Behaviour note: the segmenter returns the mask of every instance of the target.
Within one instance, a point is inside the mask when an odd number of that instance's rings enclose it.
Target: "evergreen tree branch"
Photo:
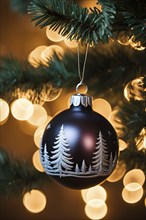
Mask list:
[[[89,44],[94,45],[100,41],[104,42],[108,42],[109,36],[112,36],[111,27],[115,17],[115,8],[113,3],[109,0],[101,0],[99,1],[102,7],[102,11],[101,12],[96,8],[88,10],[87,8],[83,8],[77,4],[72,0],[71,1],[65,0],[44,0],[40,2],[39,0],[32,0],[28,8],[33,17],[32,21],[38,21],[34,24],[42,28],[50,25],[50,29],[55,31],[57,30],[59,34],[68,38],[72,40],[81,41],[81,43]]]
[[[122,137],[120,137],[126,141],[126,142],[130,143],[135,141],[135,144],[131,147],[134,151],[134,146],[138,147],[135,139],[143,139],[144,137],[140,138],[142,129],[146,127],[146,117],[145,106],[146,102],[144,101],[133,101],[127,102],[129,101],[125,101],[118,107],[117,108],[117,112],[115,120],[118,122],[120,121],[120,122],[122,126],[119,130],[119,131],[121,130]],[[146,78],[145,76],[145,80],[146,82]]]
[[[53,60],[48,60],[48,67],[41,65],[37,68],[32,67],[27,61],[21,62],[13,58],[3,58],[1,62],[0,69],[0,96],[10,102],[17,98],[18,98],[17,89],[20,88],[23,93],[27,93],[30,89],[33,91],[31,99],[32,103],[39,103],[41,100],[41,96],[43,96],[43,93],[54,88],[58,88],[74,89],[79,80],[77,70],[77,58],[76,53],[66,51],[62,61],[59,59],[55,53]],[[146,52],[139,53],[131,49],[131,53],[127,52],[127,48],[117,45],[113,44],[108,52],[105,46],[101,46],[89,49],[88,61],[87,61],[85,81],[90,87],[90,93],[95,96],[106,98],[113,106],[118,105],[119,101],[123,98],[123,90],[126,84],[130,81],[140,76],[143,76],[146,71],[145,61],[146,57]],[[81,55],[81,63],[83,63],[84,57],[84,51]]]
[[[14,195],[14,196],[18,195],[20,196],[26,192],[31,190],[33,189],[37,189],[43,186],[45,182],[49,182],[49,177],[44,173],[42,173],[36,170],[32,165],[28,165],[27,163],[23,161],[19,161],[5,151],[4,149],[0,148],[0,197],[6,197]]]

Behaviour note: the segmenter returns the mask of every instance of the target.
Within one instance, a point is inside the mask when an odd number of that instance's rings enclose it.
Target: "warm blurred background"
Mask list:
[[[2,220],[16,220],[20,219],[29,220],[29,219],[34,220],[40,219],[47,220],[66,220],[70,219],[75,220],[84,220],[89,219],[98,209],[98,214],[95,219],[116,220],[145,219],[145,208],[143,191],[139,190],[136,195],[130,195],[130,192],[123,192],[128,195],[129,202],[124,201],[122,193],[123,185],[123,180],[120,180],[126,172],[124,164],[118,164],[117,170],[113,176],[109,178],[109,182],[107,181],[101,186],[105,189],[98,187],[85,191],[78,191],[65,188],[52,181],[49,181],[42,190],[43,194],[39,194],[39,191],[31,191],[32,195],[25,195],[25,198],[15,197],[2,198],[0,202],[0,216]],[[53,101],[44,103],[43,107],[36,105],[35,115],[29,120],[24,122],[20,121],[21,117],[25,117],[22,111],[19,115],[18,108],[24,103],[14,103],[12,113],[9,114],[9,117],[5,124],[0,126],[0,145],[13,154],[16,158],[27,161],[34,164],[37,169],[42,172],[43,171],[41,166],[38,162],[39,158],[38,153],[39,142],[45,125],[56,113],[67,108],[69,96],[71,95],[64,91],[58,91]],[[29,54],[36,48],[43,45],[43,51],[48,46],[55,44],[62,47],[64,50],[69,47],[64,42],[59,40],[52,36],[52,40],[46,36],[46,29],[40,29],[33,26],[28,15],[22,15],[11,10],[9,0],[1,0],[0,14],[1,32],[0,44],[1,56],[13,56],[16,58],[23,60],[29,56],[29,61],[35,66],[36,64],[33,58],[34,54]],[[110,104],[102,99],[94,100],[94,109],[108,118],[112,110]],[[94,203],[93,199],[102,199],[104,206],[101,201],[98,207],[94,207],[94,204],[85,205],[88,203]],[[126,143],[120,141],[121,147],[126,148]],[[76,48],[76,44],[71,43],[70,49]],[[46,50],[44,53],[44,58],[47,52],[47,55],[52,52]],[[57,52],[62,53],[61,48],[56,48]],[[134,176],[141,175],[135,170]],[[97,108],[98,105],[102,106],[102,110]],[[87,1],[81,1],[84,3],[87,5]],[[96,3],[92,0],[92,4]],[[39,204],[37,203],[37,199],[39,200]],[[144,180],[141,180],[143,185]],[[106,111],[102,112],[104,108]],[[142,174],[141,179],[144,178]]]

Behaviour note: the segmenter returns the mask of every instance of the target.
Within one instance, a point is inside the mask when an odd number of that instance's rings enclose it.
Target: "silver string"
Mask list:
[[[78,71],[81,85],[83,83],[85,74],[85,70],[87,58],[88,52],[89,44],[87,44],[86,49],[85,57],[83,67],[82,73],[81,75],[80,61],[79,45],[79,44],[78,42],[78,48],[77,46],[78,52]]]

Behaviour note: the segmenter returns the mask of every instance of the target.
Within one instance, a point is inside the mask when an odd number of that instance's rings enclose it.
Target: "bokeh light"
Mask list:
[[[127,143],[121,139],[119,139],[119,150],[122,151],[126,149],[127,147]]]
[[[123,182],[124,186],[128,185],[130,183],[137,183],[141,185],[142,186],[144,184],[145,180],[145,176],[144,172],[140,169],[133,169],[129,171],[129,173],[128,171],[124,177]]]
[[[51,27],[47,26],[46,29],[46,35],[48,39],[54,42],[59,42],[63,40],[65,38],[61,35],[57,33],[59,32],[56,31],[52,31],[51,29],[48,29]]]
[[[44,168],[42,166],[40,159],[40,153],[38,149],[33,155],[32,160],[34,166],[38,171],[43,172],[44,172]]]
[[[102,186],[98,185],[96,186],[91,188],[90,187],[86,193],[85,198],[86,198],[86,202],[87,204],[90,200],[97,199],[101,200],[105,202],[107,197],[107,195],[106,191]]]
[[[87,189],[82,189],[81,191],[81,195],[85,203],[87,202],[86,197],[87,191],[88,193],[89,188]]]
[[[124,187],[128,190],[131,191],[135,191],[141,188],[141,185],[139,183],[133,182],[128,184]]]
[[[46,126],[52,118],[51,116],[48,116],[47,121],[45,124],[37,128],[34,134],[34,142],[35,144],[39,149],[41,140],[43,134],[46,127]]]
[[[109,121],[115,129],[119,138],[122,138],[124,134],[123,130],[122,127],[123,129],[123,125],[120,120],[121,119],[117,119],[116,115],[118,111],[119,110],[115,110],[111,112],[109,116]]]
[[[141,187],[138,189],[134,191],[132,190],[133,191],[127,190],[128,189],[124,187],[124,188],[122,192],[122,197],[125,202],[130,203],[132,204],[137,202],[142,198],[143,194],[143,188]]]
[[[24,194],[23,199],[23,204],[26,208],[28,210],[33,213],[38,213],[42,211],[43,211],[46,206],[46,201],[47,203],[46,197],[41,191],[37,190],[31,190],[31,191]]]
[[[54,52],[58,55],[59,59],[62,59],[63,58],[64,52],[63,48],[57,45],[52,45],[47,47],[42,51],[41,56],[41,58],[46,62],[50,61],[49,60],[53,58]]]
[[[118,161],[115,169],[112,173],[107,179],[107,181],[112,182],[116,182],[120,180],[124,175],[126,171],[126,166],[124,162],[120,161]]]
[[[105,202],[101,200],[95,199],[90,201],[86,204],[85,208],[85,212],[88,218],[95,220],[96,220],[104,218],[107,213],[107,206]]]
[[[66,38],[64,39],[64,43],[65,43],[67,47],[71,48],[75,48],[79,45],[78,44],[75,40],[71,40]]]
[[[48,47],[43,45],[41,46],[39,46],[32,51],[28,56],[28,61],[32,66],[36,68],[39,67],[40,63],[45,64],[43,65],[48,65],[45,63],[47,62],[43,60],[41,56],[41,54],[45,49],[46,48]]]
[[[4,124],[4,121],[5,123],[9,115],[9,106],[7,102],[5,100],[1,99],[0,100],[0,125]]]
[[[14,118],[16,118],[16,119],[21,121],[26,120],[27,120],[32,116],[34,111],[34,107],[32,103],[28,100],[24,98],[22,98],[15,100],[11,105],[11,112]]]
[[[38,127],[39,126],[40,126],[46,122],[47,118],[47,113],[46,109],[42,106],[38,104],[34,104],[33,107],[34,105],[34,111],[32,115],[27,121],[29,123],[33,125]]]
[[[98,98],[100,99],[95,99],[93,102],[93,110],[97,112],[103,116],[108,119],[110,114],[112,110],[111,105],[104,99]]]

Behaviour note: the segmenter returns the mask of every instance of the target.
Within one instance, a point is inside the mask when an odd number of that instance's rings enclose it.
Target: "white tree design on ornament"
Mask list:
[[[113,170],[116,163],[117,158],[116,154],[113,159],[113,156],[112,152],[111,152],[109,157],[108,153],[107,144],[105,139],[104,139],[102,134],[100,130],[99,135],[97,138],[97,141],[91,164],[87,165],[85,159],[83,159],[81,164],[79,165],[78,163],[74,163],[70,153],[69,145],[65,136],[64,128],[63,124],[60,129],[59,133],[55,139],[57,140],[54,142],[53,151],[51,151],[51,155],[50,157],[47,150],[47,146],[45,143],[44,148],[44,155],[41,155],[42,159],[42,163],[47,174],[54,175],[52,176],[66,177],[73,176],[71,177],[84,178],[102,176],[106,176],[110,174]]]
[[[98,170],[100,173],[104,173],[104,171],[107,171],[107,166],[109,166],[108,153],[108,151],[106,145],[107,145],[105,140],[104,139],[102,134],[100,130],[99,135],[97,139],[95,150],[97,151],[92,154],[96,155],[92,157],[93,163],[92,161],[93,165],[92,167],[94,170]]]
[[[61,178],[62,174],[63,173],[66,171],[72,170],[73,168],[73,164],[71,154],[69,153],[70,149],[67,147],[69,147],[69,143],[68,145],[64,132],[64,128],[62,124],[59,134],[55,139],[57,140],[54,143],[53,149],[55,150],[51,151],[52,155],[53,154],[50,158],[51,159],[51,163],[53,166],[53,172],[59,173]]]
[[[45,143],[44,152],[44,161],[43,166],[44,164],[44,168],[47,173],[50,172],[51,168],[52,170],[49,154],[48,156],[47,146]]]

